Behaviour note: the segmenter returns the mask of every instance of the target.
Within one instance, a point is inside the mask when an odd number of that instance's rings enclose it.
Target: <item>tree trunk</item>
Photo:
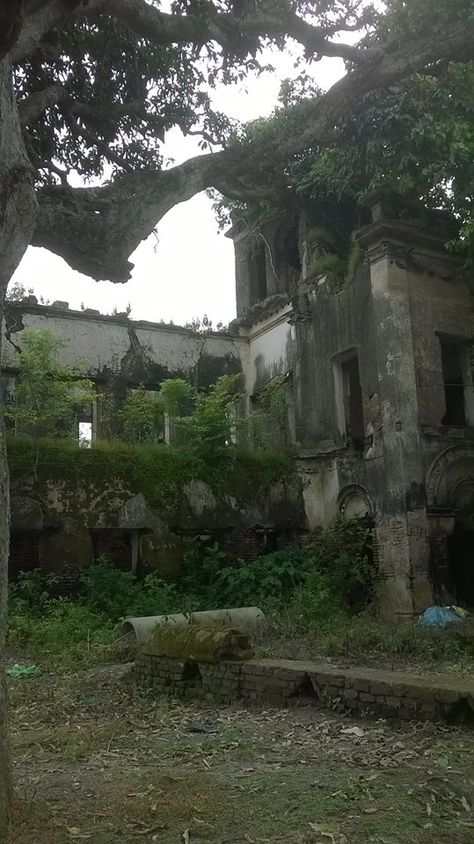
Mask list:
[[[0,360],[5,296],[8,283],[23,255],[31,238],[37,215],[37,203],[32,181],[31,167],[25,152],[12,85],[10,60],[8,56],[0,60],[0,327]],[[10,817],[11,799],[11,777],[8,738],[8,712],[4,668],[4,656],[7,620],[7,597],[9,542],[9,481],[2,407],[3,393],[0,383],[0,841],[6,841]]]

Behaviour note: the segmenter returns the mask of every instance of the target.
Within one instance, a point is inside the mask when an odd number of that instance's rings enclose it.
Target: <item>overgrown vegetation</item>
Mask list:
[[[374,595],[375,575],[368,553],[368,530],[359,522],[336,522],[332,527],[315,535],[304,547],[293,547],[266,555],[253,562],[233,564],[216,545],[207,546],[198,539],[191,540],[183,558],[180,576],[172,583],[166,583],[153,573],[138,581],[130,572],[123,572],[103,563],[95,564],[81,575],[77,599],[54,597],[58,582],[54,576],[45,576],[39,572],[23,575],[12,588],[10,600],[10,641],[33,649],[37,654],[87,660],[105,645],[112,643],[114,626],[124,615],[148,615],[216,608],[226,606],[259,605],[267,612],[287,615],[298,625],[323,624],[349,612],[360,611],[369,604]]]
[[[259,605],[271,620],[271,632],[262,644],[268,652],[290,657],[316,658],[322,654],[365,661],[371,657],[397,661],[414,660],[420,663],[440,660],[458,664],[472,664],[472,648],[456,635],[425,630],[410,623],[392,625],[380,624],[371,611],[377,583],[377,574],[371,561],[369,529],[357,520],[349,522],[337,521],[329,528],[314,534],[304,546],[293,546],[266,555],[253,562],[234,564],[215,544],[208,546],[197,539],[191,540],[183,557],[180,576],[173,582],[164,582],[156,573],[139,580],[129,572],[120,571],[100,560],[81,575],[78,592],[74,597],[57,597],[58,581],[55,576],[34,572],[22,575],[10,591],[10,646],[26,650],[35,660],[85,664],[113,657],[119,644],[118,623],[125,615],[150,615],[233,606]]]
[[[19,356],[19,374],[13,399],[5,414],[14,433],[30,435],[35,441],[42,437],[78,440],[78,418],[85,414],[92,416],[92,404],[96,403],[99,439],[141,445],[159,444],[165,441],[185,449],[204,461],[215,461],[215,450],[231,446],[237,443],[265,448],[274,444],[289,447],[288,436],[281,436],[282,429],[287,427],[288,402],[283,382],[276,378],[264,388],[258,413],[249,418],[241,413],[240,375],[223,375],[206,389],[200,389],[183,378],[168,378],[153,387],[143,384],[131,389],[122,378],[118,385],[110,384],[106,391],[96,392],[91,381],[81,375],[87,365],[83,362],[73,367],[61,362],[66,343],[52,331],[26,329],[22,334]],[[271,435],[274,428],[280,433],[276,438]]]
[[[91,382],[81,377],[78,370],[61,363],[59,358],[65,344],[53,332],[26,330],[22,334],[19,377],[14,399],[6,414],[10,421],[9,459],[12,482],[23,478],[33,471],[38,482],[55,480],[88,483],[108,478],[123,482],[133,492],[142,492],[150,506],[171,506],[187,482],[196,479],[206,481],[214,491],[246,496],[260,487],[266,488],[274,481],[292,477],[295,469],[288,455],[271,449],[271,437],[252,438],[250,422],[239,415],[239,376],[222,376],[206,390],[200,390],[182,378],[165,379],[154,391],[141,386],[118,397],[112,394],[94,394]],[[94,442],[91,449],[78,448],[78,415],[90,408],[93,399],[98,401],[100,423],[99,428],[108,437]],[[258,414],[259,425],[264,416],[267,434],[282,411],[273,400],[261,408]],[[169,429],[172,446],[163,443],[165,420]],[[258,445],[258,449],[251,448],[252,439]]]
[[[14,404],[8,406],[4,415],[17,432],[29,434],[35,441],[40,437],[74,437],[78,414],[90,405],[92,398],[92,383],[80,375],[79,366],[73,367],[59,361],[65,345],[61,338],[47,330],[39,330],[25,329],[22,334],[22,341],[19,356],[19,373],[14,396]]]
[[[182,494],[183,487],[191,480],[199,479],[208,484],[215,493],[227,493],[244,499],[260,489],[264,490],[277,481],[291,481],[295,471],[294,463],[287,454],[270,450],[251,450],[230,446],[215,449],[212,458],[192,449],[149,444],[140,446],[118,442],[97,442],[89,449],[78,448],[75,442],[56,440],[39,440],[37,444],[27,437],[13,437],[8,441],[9,461],[12,483],[26,477],[36,466],[37,483],[58,481],[76,484],[80,481],[86,491],[94,484],[101,484],[105,478],[114,478],[133,494],[142,492],[150,507],[168,509],[174,506]]]

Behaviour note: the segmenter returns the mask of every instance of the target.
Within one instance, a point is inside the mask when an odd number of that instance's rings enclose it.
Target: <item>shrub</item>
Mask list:
[[[302,580],[304,573],[304,556],[298,547],[290,547],[284,550],[277,551],[261,557],[254,561],[225,567],[216,573],[214,588],[223,606],[234,606],[257,605],[264,609],[276,609],[284,604],[288,597]]]
[[[198,538],[188,540],[188,546],[183,556],[180,576],[177,582],[178,598],[182,611],[189,611],[207,609],[212,609],[220,605],[220,598],[218,586],[219,574],[226,560],[226,555],[219,548],[217,543],[208,546]]]
[[[118,640],[118,621],[126,615],[152,615],[176,611],[180,604],[175,587],[152,574],[139,581],[131,573],[121,571],[103,562],[90,567],[81,577],[79,597],[66,599],[50,597],[57,578],[35,571],[20,575],[18,582],[10,588],[9,641],[11,645],[25,648],[33,658],[51,659],[80,664],[102,659],[107,651],[112,657],[113,646]]]
[[[104,614],[96,612],[81,604],[71,600],[53,599],[43,602],[43,614],[35,616],[24,611],[24,606],[13,603],[9,617],[9,643],[26,649],[32,658],[58,661],[63,663],[82,664],[101,660],[117,639],[117,629]]]
[[[325,577],[327,587],[334,600],[341,609],[346,608],[353,611],[360,611],[374,599],[377,574],[372,558],[370,541],[371,537],[370,530],[366,523],[357,519],[349,520],[337,519],[326,529],[315,533],[305,547],[305,554],[308,569],[307,584],[308,590],[318,589],[318,577],[312,585],[311,579],[312,573],[317,572]]]
[[[35,617],[43,615],[46,607],[50,599],[50,591],[55,579],[53,575],[47,575],[39,569],[32,572],[20,573],[16,582],[10,585],[9,590],[9,616],[25,614]]]
[[[102,561],[88,568],[81,576],[79,598],[66,600],[50,597],[55,579],[36,572],[23,575],[11,589],[10,614],[10,641],[27,646],[32,652],[63,657],[68,650],[78,660],[88,659],[102,647],[112,643],[120,619],[128,615],[145,616],[233,606],[259,605],[266,613],[283,615],[291,626],[320,629],[367,607],[373,597],[375,577],[368,549],[369,530],[361,523],[336,521],[331,527],[314,535],[304,547],[294,546],[265,555],[252,562],[230,565],[217,545],[206,545],[197,539],[191,540],[184,555],[181,575],[175,583],[166,583],[154,573],[141,580]]]
[[[177,590],[173,584],[166,583],[155,574],[150,574],[142,580],[137,579],[131,572],[121,571],[106,562],[102,561],[97,564],[90,566],[81,578],[81,601],[94,610],[102,613],[115,622],[128,615],[151,615],[164,614],[175,611],[178,604]]]

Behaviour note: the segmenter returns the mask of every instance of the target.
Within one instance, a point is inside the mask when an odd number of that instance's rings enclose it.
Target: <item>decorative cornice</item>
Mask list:
[[[408,225],[395,220],[382,219],[375,221],[359,231],[356,235],[356,239],[360,246],[370,253],[375,249],[379,251],[389,251],[394,249],[398,252],[403,251],[408,254],[414,251],[431,254],[456,268],[461,264],[460,260],[447,253],[445,243],[450,236],[447,232],[445,237],[438,235],[432,235],[417,227]]]

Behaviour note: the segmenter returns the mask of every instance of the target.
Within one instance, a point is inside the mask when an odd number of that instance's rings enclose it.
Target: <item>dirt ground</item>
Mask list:
[[[96,844],[155,842],[166,844],[259,844],[276,841],[321,844],[472,844],[474,840],[474,732],[439,726],[414,724],[397,727],[382,721],[357,720],[303,706],[293,710],[249,710],[177,703],[135,690],[125,666],[108,666],[76,673],[42,673],[38,677],[10,680],[11,722],[16,792],[13,844],[61,844],[88,840]]]

